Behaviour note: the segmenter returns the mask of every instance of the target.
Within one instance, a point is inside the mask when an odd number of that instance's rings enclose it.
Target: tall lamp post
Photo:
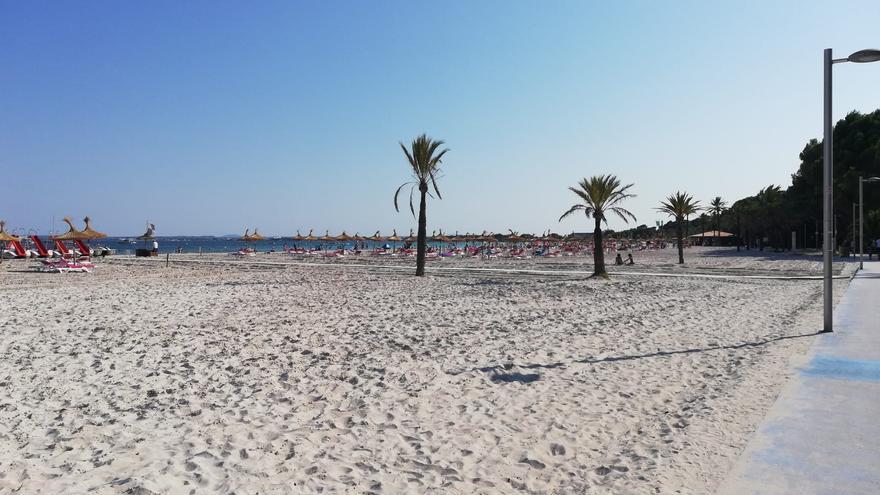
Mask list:
[[[832,230],[833,200],[832,196],[833,186],[833,137],[832,114],[832,68],[833,64],[846,62],[865,63],[880,61],[880,50],[874,49],[867,49],[858,51],[845,58],[833,60],[832,49],[828,48],[824,50],[824,122],[823,145],[823,195],[824,199],[823,218],[823,297],[824,332],[833,332],[832,279],[832,263],[833,259]]]
[[[863,230],[864,215],[863,208],[863,183],[868,182],[876,182],[880,181],[880,177],[872,177],[865,179],[860,176],[859,179],[859,266],[860,270],[863,269],[863,251],[864,247]]]

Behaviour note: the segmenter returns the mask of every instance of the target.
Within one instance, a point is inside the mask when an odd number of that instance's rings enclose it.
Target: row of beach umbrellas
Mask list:
[[[63,234],[53,236],[52,239],[64,241],[87,241],[107,237],[107,235],[92,229],[90,223],[91,219],[87,215],[84,219],[85,226],[83,230],[79,230],[74,226],[70,217],[66,217],[62,220],[69,225],[68,231]],[[0,220],[0,242],[7,242],[20,241],[22,238],[10,234],[5,231],[5,221]]]
[[[449,236],[443,234],[441,229],[438,234],[436,230],[426,239],[430,242],[450,243],[455,242],[477,242],[492,243],[501,241],[506,242],[555,241],[561,238],[548,234],[539,237],[535,236],[522,236],[515,232],[499,235],[485,231],[481,234],[456,234]],[[417,237],[411,229],[408,236],[400,237],[394,229],[390,236],[382,236],[378,230],[371,236],[363,236],[358,233],[350,235],[343,231],[340,235],[332,236],[327,230],[323,236],[314,236],[311,229],[308,234],[304,236],[298,231],[291,239],[295,241],[339,242],[360,241],[383,242],[417,242]],[[248,236],[248,230],[240,240],[246,241],[253,240],[253,236]]]
[[[91,219],[87,216],[83,220],[85,225],[83,230],[76,229],[70,217],[64,217],[64,222],[68,224],[69,228],[67,232],[52,237],[53,239],[63,241],[88,241],[107,237],[107,235],[92,229],[90,223]],[[9,242],[20,241],[22,238],[10,234],[5,231],[5,221],[0,220],[0,242]],[[82,253],[88,256],[91,253]]]

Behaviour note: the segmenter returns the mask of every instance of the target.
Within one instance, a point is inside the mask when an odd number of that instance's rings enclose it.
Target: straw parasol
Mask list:
[[[246,228],[245,234],[237,240],[239,240],[245,242],[250,242],[252,241],[252,237],[249,233],[249,228]]]
[[[310,229],[308,235],[307,235],[301,239],[304,241],[311,242],[311,241],[315,241],[318,239],[311,233],[313,233],[313,229]]]
[[[349,236],[344,230],[340,235],[333,238],[333,240],[341,242],[347,242],[353,240],[353,237]]]
[[[452,239],[442,234],[442,228],[439,232],[441,233],[437,236],[432,236],[432,241],[444,243],[448,243],[452,242]]]
[[[330,236],[329,231],[330,230],[325,230],[325,235],[318,238],[319,241],[326,242],[331,242],[336,240],[336,238],[332,236]]]
[[[299,230],[297,230],[295,235],[292,238],[292,240],[297,241],[303,241],[304,239],[304,237],[300,234]]]
[[[11,242],[20,240],[20,238],[7,233],[5,230],[5,221],[0,219],[0,242]],[[2,253],[0,253],[0,263],[2,263]]]
[[[392,244],[392,252],[394,251],[396,246],[395,247],[396,242],[399,242],[403,240],[397,235],[396,230],[397,229],[393,229],[392,234],[392,235],[385,238],[386,243],[387,242],[391,242]]]
[[[147,229],[145,233],[137,237],[138,240],[142,240],[146,241],[154,239],[155,225],[147,222]]]
[[[408,242],[412,243],[413,242],[417,242],[418,239],[416,235],[413,234],[413,230],[411,228],[409,235],[401,240],[405,241],[403,242]]]
[[[256,229],[255,227],[254,232],[250,237],[252,242],[260,241],[265,239],[263,236],[258,233],[257,228]]]
[[[90,225],[90,217],[86,216],[83,220],[85,224],[85,228],[83,229],[82,233],[87,235],[89,239],[93,239],[106,238],[107,236],[106,234],[93,230]]]
[[[526,239],[518,234],[518,233],[513,231],[512,229],[508,229],[510,233],[506,238],[507,242],[514,243],[524,242]]]
[[[0,242],[8,242],[19,241],[20,238],[10,234],[5,231],[5,221],[0,219]]]
[[[497,242],[497,238],[492,234],[485,231],[483,231],[483,233],[474,240],[486,243],[492,243]]]
[[[66,233],[59,235],[55,236],[54,239],[64,241],[83,240],[87,240],[90,238],[89,235],[81,231],[77,230],[74,226],[70,217],[64,217],[63,221],[69,225],[69,229]]]
[[[366,239],[374,242],[379,243],[385,240],[387,240],[380,235],[380,231],[377,230],[374,235]]]

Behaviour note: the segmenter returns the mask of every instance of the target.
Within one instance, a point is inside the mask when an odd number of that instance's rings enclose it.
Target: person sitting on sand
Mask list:
[[[624,263],[622,257],[620,253],[617,253],[615,261],[615,265],[623,265]]]
[[[628,265],[634,265],[634,261],[633,257],[631,253],[629,253],[628,256],[628,258],[625,264]]]

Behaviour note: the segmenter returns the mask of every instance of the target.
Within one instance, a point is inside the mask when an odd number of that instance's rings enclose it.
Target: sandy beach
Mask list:
[[[543,260],[452,260],[429,264],[428,276],[419,280],[406,271],[359,265],[412,265],[412,260],[317,260],[309,267],[281,254],[261,255],[239,264],[222,255],[197,258],[218,263],[165,263],[117,259],[102,261],[92,274],[29,274],[26,261],[4,263],[0,279],[0,493],[455,493],[712,493],[736,459],[822,323],[821,280],[736,278],[751,275],[794,277],[822,275],[820,258],[705,248],[688,249],[685,267],[674,266],[674,249],[636,255],[636,267],[610,267],[611,281],[592,279],[570,270],[589,270],[590,258]],[[536,273],[468,270],[477,267],[532,271]],[[834,281],[838,297],[849,280]],[[846,276],[851,268],[840,262],[837,270]]]

